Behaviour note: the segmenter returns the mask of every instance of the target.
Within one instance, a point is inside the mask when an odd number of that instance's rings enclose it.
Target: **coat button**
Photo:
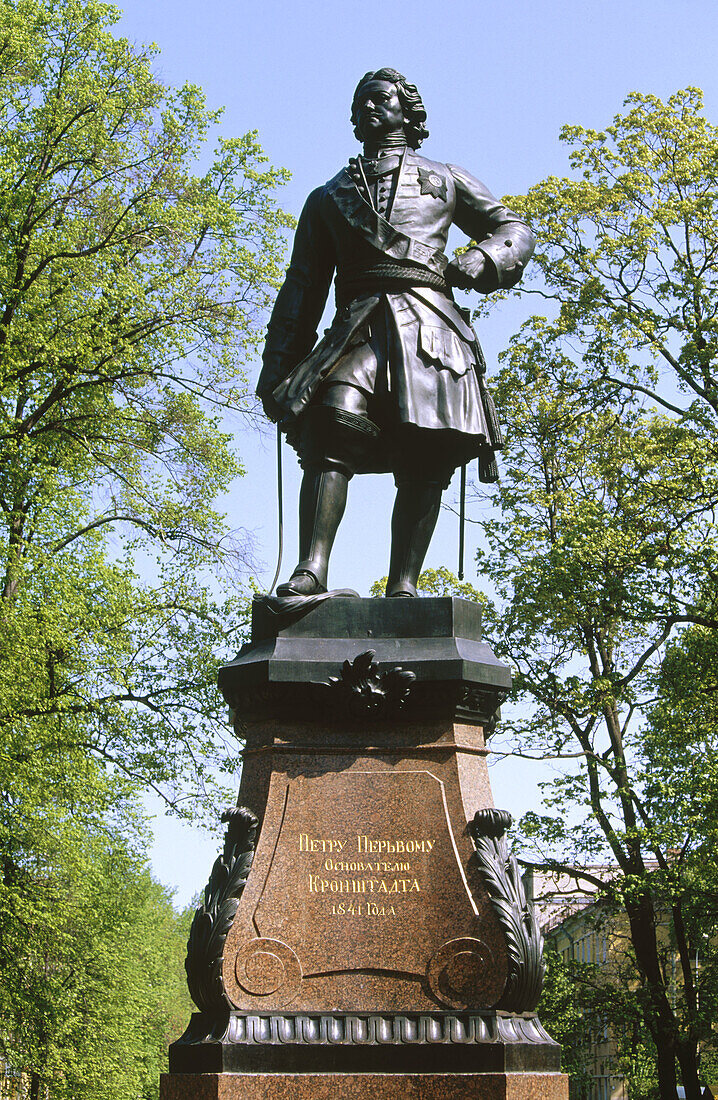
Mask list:
[[[509,248],[512,247],[512,242],[511,240],[507,240],[503,243],[505,243],[505,246]]]

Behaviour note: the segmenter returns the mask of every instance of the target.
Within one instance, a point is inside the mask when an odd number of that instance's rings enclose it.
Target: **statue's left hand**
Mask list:
[[[450,285],[463,290],[467,290],[475,288],[477,284],[481,282],[486,269],[486,258],[483,252],[477,248],[471,248],[461,255],[454,261],[447,266],[445,274]]]

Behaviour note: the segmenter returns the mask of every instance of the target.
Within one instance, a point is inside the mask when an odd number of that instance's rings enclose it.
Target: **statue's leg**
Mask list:
[[[281,596],[296,595],[309,595],[326,591],[329,559],[334,540],[346,506],[347,490],[350,475],[346,471],[316,466],[305,469],[299,499],[299,549],[300,559],[289,581],[278,587],[277,594]]]
[[[449,485],[455,465],[453,449],[447,445],[446,433],[407,429],[397,432],[393,462],[394,476],[397,490],[392,518],[392,537],[390,563],[386,592],[388,597],[416,596],[418,579],[436,526],[441,502],[442,491]]]
[[[439,482],[408,480],[397,482],[397,490],[392,519],[392,536],[390,564],[386,592],[387,597],[416,596],[418,579],[438,518],[443,486]]]
[[[277,588],[278,596],[309,595],[327,590],[329,559],[337,531],[345,510],[348,482],[361,464],[366,449],[374,443],[379,430],[366,415],[366,396],[357,388],[347,384],[334,384],[327,387],[318,404],[307,411],[302,435],[301,458],[304,473],[299,503],[299,545],[300,559],[289,581]]]

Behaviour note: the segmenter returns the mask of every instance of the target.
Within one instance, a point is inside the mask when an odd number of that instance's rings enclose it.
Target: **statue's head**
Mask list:
[[[351,120],[354,126],[354,134],[360,142],[367,139],[366,127],[362,125],[361,113],[366,97],[367,85],[387,84],[394,87],[398,101],[398,107],[401,117],[398,121],[403,127],[408,145],[416,150],[429,133],[425,125],[426,112],[416,86],[409,83],[403,75],[394,69],[385,67],[365,74],[360,81],[355,90],[352,103]]]

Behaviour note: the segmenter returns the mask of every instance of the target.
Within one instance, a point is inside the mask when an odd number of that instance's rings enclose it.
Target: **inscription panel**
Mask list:
[[[284,813],[264,890],[252,916],[257,936],[284,941],[297,954],[304,975],[356,970],[385,971],[425,977],[432,957],[449,940],[477,935],[478,924],[475,904],[469,892],[447,814],[442,783],[429,771],[350,772],[314,777],[303,776],[288,780]]]

